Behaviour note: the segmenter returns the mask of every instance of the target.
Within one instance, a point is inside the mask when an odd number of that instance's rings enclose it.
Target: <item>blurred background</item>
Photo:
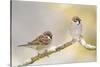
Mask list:
[[[91,45],[96,45],[96,6],[94,5],[89,5],[71,4],[53,3],[36,2],[20,1],[13,1],[12,4],[12,62],[13,66],[15,66],[21,64],[25,62],[33,56],[36,55],[36,50],[30,48],[20,47],[21,48],[17,47],[19,45],[26,44],[26,43],[31,41],[37,37],[39,35],[45,31],[49,30],[50,31],[53,33],[53,40],[51,44],[51,46],[57,46],[62,45],[67,42],[71,40],[72,38],[69,32],[69,29],[72,17],[75,16],[79,16],[82,20],[83,30],[82,34],[85,39],[87,42],[88,43],[93,44]],[[50,58],[46,57],[37,61],[33,64],[31,65],[49,64],[53,64],[70,63],[88,62],[91,62],[96,61],[96,50],[89,50],[85,48],[78,43],[76,43],[72,45],[59,52],[53,54],[48,57]]]

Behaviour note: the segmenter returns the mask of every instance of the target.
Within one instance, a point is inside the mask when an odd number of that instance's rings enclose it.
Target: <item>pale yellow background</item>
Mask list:
[[[70,22],[71,22],[71,18],[74,16],[79,16],[82,20],[83,27],[83,31],[82,34],[87,42],[91,44],[96,45],[96,6],[94,5],[83,5],[65,4],[49,3],[35,2],[31,2],[17,1],[13,1],[12,8],[12,60],[13,66],[15,66],[24,62],[28,59],[36,54],[36,50],[28,48],[20,48],[16,46],[19,45],[24,44],[30,41],[42,33],[47,30],[50,30],[53,34],[53,40],[51,45],[54,46],[62,45],[66,42],[70,41],[71,40],[71,36],[68,30]],[[48,57],[46,57],[38,61],[31,65],[49,64],[67,63],[87,62],[92,61],[96,61],[96,50],[88,50],[82,46],[78,43],[76,43],[68,47],[61,51],[51,55],[50,55],[49,59]]]

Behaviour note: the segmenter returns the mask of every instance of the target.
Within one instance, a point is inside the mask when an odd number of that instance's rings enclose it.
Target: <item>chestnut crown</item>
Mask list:
[[[46,31],[42,34],[49,36],[52,40],[52,36],[53,36],[51,32],[50,31]]]
[[[76,22],[79,21],[80,23],[81,19],[77,16],[73,16],[75,17],[72,17],[72,21]]]

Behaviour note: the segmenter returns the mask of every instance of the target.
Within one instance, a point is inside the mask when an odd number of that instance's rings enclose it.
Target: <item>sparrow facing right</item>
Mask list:
[[[46,48],[46,46],[50,46],[48,45],[50,44],[52,40],[52,36],[53,36],[51,32],[49,31],[45,31],[44,33],[39,36],[31,42],[29,42],[26,44],[22,45],[18,45],[18,47],[22,47],[22,46],[26,47],[35,48],[36,50],[40,50]]]

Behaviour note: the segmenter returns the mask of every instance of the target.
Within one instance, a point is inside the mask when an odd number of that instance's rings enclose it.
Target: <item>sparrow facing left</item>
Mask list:
[[[29,43],[23,45],[19,45],[18,47],[22,47],[22,46],[26,47],[35,48],[36,50],[40,50],[46,48],[46,46],[50,46],[48,45],[50,44],[52,40],[52,36],[53,36],[51,32],[49,31],[45,31],[44,33],[39,36],[31,42],[27,42]]]

